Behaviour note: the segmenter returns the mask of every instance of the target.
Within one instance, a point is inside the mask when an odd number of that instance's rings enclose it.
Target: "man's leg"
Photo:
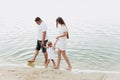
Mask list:
[[[47,68],[50,61],[50,59],[48,59],[46,64],[45,65],[46,69]]]
[[[44,62],[44,66],[47,62],[48,58],[47,49],[44,47],[42,47],[42,53],[43,51],[45,61]],[[48,41],[49,40],[45,40],[44,42],[44,46],[46,46],[46,45]]]
[[[44,54],[44,60],[45,58],[44,63],[45,64],[46,64],[48,59],[48,55],[47,52],[42,53]]]
[[[39,40],[37,40],[37,42],[36,49],[34,53],[34,57],[31,59],[27,61],[29,62],[33,62],[37,59],[36,58],[39,53],[40,47],[41,49],[41,44]]]
[[[34,62],[35,61],[37,56],[39,52],[40,51],[36,50],[35,49],[34,56],[32,59],[28,60],[28,62]]]

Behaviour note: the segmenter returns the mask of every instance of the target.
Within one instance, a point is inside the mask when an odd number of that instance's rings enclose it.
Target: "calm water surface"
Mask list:
[[[82,70],[86,69],[93,70],[97,70],[120,71],[120,62],[119,64],[120,58],[120,25],[104,25],[86,24],[83,24],[79,25],[74,25],[74,29],[73,27],[72,29],[73,25],[69,26],[70,38],[68,41],[67,49],[67,53],[74,69],[78,69]],[[0,30],[0,64],[4,64],[27,65],[27,60],[31,58],[33,55],[35,49],[36,43],[36,28],[32,26],[21,24],[6,25],[2,23],[0,25],[1,29]],[[36,66],[42,66],[43,64],[44,59],[42,54],[41,51],[39,55],[37,58],[36,62]],[[54,42],[55,40],[55,36],[54,31],[52,34],[52,30],[50,27],[48,32],[49,38],[50,41]],[[62,57],[62,60],[61,65],[62,67],[66,66],[65,62]],[[57,53],[55,53],[56,57],[57,60]]]

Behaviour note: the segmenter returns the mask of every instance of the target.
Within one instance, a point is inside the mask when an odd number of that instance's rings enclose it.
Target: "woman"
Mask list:
[[[59,34],[56,38],[56,41],[54,45],[55,46],[57,42],[58,44],[58,58],[57,67],[56,65],[55,69],[59,69],[60,66],[61,56],[62,55],[67,63],[68,67],[65,69],[70,70],[72,69],[72,67],[68,58],[66,54],[66,50],[67,40],[69,38],[68,31],[66,25],[64,21],[61,17],[58,17],[56,20],[56,27],[58,28]]]

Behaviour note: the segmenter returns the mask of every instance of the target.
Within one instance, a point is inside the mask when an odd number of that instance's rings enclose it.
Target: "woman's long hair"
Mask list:
[[[58,24],[63,25],[67,28],[67,27],[64,21],[61,17],[58,17],[56,20],[56,27],[58,27]],[[67,39],[69,39],[69,33],[67,31]]]

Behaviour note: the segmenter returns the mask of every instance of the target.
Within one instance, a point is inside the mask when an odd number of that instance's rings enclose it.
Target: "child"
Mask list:
[[[55,48],[53,47],[52,42],[49,41],[48,44],[49,45],[45,48],[47,48],[48,58],[47,63],[45,65],[46,69],[47,68],[50,61],[50,59],[55,67],[56,65],[54,59]]]

